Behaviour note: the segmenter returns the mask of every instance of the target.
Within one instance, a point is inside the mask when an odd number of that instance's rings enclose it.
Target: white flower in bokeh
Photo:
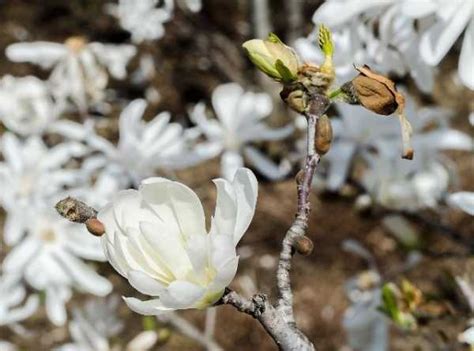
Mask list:
[[[68,328],[73,342],[66,344],[54,349],[56,351],[112,351],[113,349],[109,343],[109,339],[119,334],[123,328],[123,324],[118,317],[116,309],[119,301],[118,297],[114,295],[110,297],[106,300],[102,299],[89,299],[81,309],[73,309],[72,314],[72,318],[69,322]]]
[[[8,75],[0,79],[0,119],[5,126],[10,130],[21,135],[41,134],[58,116],[58,109],[53,100],[46,83],[33,76],[29,76],[18,78]]]
[[[448,200],[448,204],[453,207],[456,207],[461,209],[472,216],[474,216],[474,192],[467,192],[464,191],[455,193],[449,195]]]
[[[37,209],[34,216],[30,213],[26,226],[27,236],[10,251],[3,262],[2,269],[7,273],[21,275],[30,286],[39,291],[44,291],[46,295],[46,310],[49,318],[55,325],[63,325],[66,321],[66,314],[65,303],[71,298],[72,288],[100,296],[108,294],[113,287],[110,282],[96,273],[93,268],[87,265],[82,259],[101,261],[105,261],[105,257],[100,243],[100,239],[89,234],[84,226],[77,226],[58,216],[52,207],[45,209]]]
[[[3,274],[0,278],[0,326],[16,323],[25,320],[35,313],[39,305],[39,297],[36,295],[32,295],[26,298],[26,290],[21,281],[21,276],[16,274]]]
[[[120,192],[114,201],[99,212],[98,218],[105,226],[106,232],[102,239],[105,252],[109,261],[116,270],[129,281],[132,286],[142,293],[154,297],[145,301],[130,297],[124,299],[131,309],[140,314],[155,315],[163,311],[193,308],[204,308],[213,304],[219,299],[236,274],[238,259],[236,252],[236,246],[247,229],[253,216],[256,204],[258,183],[252,171],[242,168],[237,171],[233,182],[222,179],[213,180],[217,187],[217,204],[209,233],[206,229],[204,210],[198,197],[193,191],[184,185],[164,178],[151,178],[144,180],[138,190],[129,190]]]
[[[464,36],[458,66],[458,72],[462,82],[470,89],[474,91],[474,67],[473,63],[474,57],[474,2],[462,0],[445,1],[433,0],[425,0],[429,5],[425,7],[432,13],[435,13],[436,20],[432,26],[423,33],[420,44],[420,54],[424,61],[433,66],[438,65],[464,31]]]
[[[285,165],[279,166],[249,143],[268,140],[280,140],[290,135],[294,129],[292,125],[288,125],[282,128],[274,129],[269,128],[262,120],[270,115],[273,107],[270,95],[262,93],[245,92],[241,86],[235,83],[229,83],[218,86],[212,94],[212,103],[217,119],[209,119],[206,114],[205,104],[201,103],[195,106],[191,114],[192,121],[196,123],[199,130],[205,135],[209,142],[208,147],[214,150],[215,155],[221,154],[221,175],[227,179],[232,179],[237,169],[243,166],[245,157],[246,161],[269,179],[278,179],[284,177],[291,169]]]
[[[44,42],[16,43],[9,45],[6,49],[6,57],[15,62],[29,62],[37,64],[46,69],[52,69],[49,79],[52,93],[59,102],[64,103],[71,101],[81,112],[85,113],[89,106],[101,102],[105,97],[105,90],[110,75],[118,79],[124,79],[126,75],[126,66],[128,62],[136,53],[136,48],[132,45],[114,45],[95,42],[88,42],[82,37],[69,37],[64,44],[53,42]]]
[[[0,340],[0,350],[5,351],[18,351],[19,349],[15,344],[5,341]]]
[[[132,0],[119,0],[118,4],[108,4],[107,11],[119,19],[120,26],[127,31],[131,33],[132,41],[136,43],[140,43],[147,40],[154,40],[159,39],[164,36],[165,32],[164,23],[171,20],[174,8],[174,0],[165,0],[161,2],[157,0],[142,0],[138,1]]]
[[[388,66],[398,60],[393,61],[397,53],[402,55],[402,61],[407,65],[420,88],[427,92],[431,90],[432,83],[424,82],[424,78],[429,78],[430,72],[422,63],[436,67],[461,35],[465,31],[459,62],[458,70],[462,82],[470,89],[474,89],[474,69],[471,63],[474,56],[474,6],[473,1],[457,0],[451,1],[429,0],[367,0],[329,0],[320,6],[313,16],[314,23],[324,23],[330,27],[338,28],[350,26],[352,22],[362,22],[367,23],[372,27],[371,31],[373,39],[366,43],[367,52],[380,63],[385,59]],[[397,70],[396,63],[392,70]],[[418,20],[415,27],[414,20]],[[393,54],[387,55],[391,50]]]
[[[154,175],[157,170],[166,171],[181,169],[192,166],[209,157],[208,150],[194,144],[195,136],[188,133],[180,124],[170,122],[171,115],[167,112],[163,112],[154,117],[150,122],[146,123],[143,118],[146,107],[146,100],[138,99],[133,101],[122,111],[119,121],[119,140],[117,146],[94,133],[86,133],[85,139],[89,146],[101,153],[90,159],[91,168],[102,166],[109,174],[125,178],[137,185],[144,178]]]
[[[390,165],[399,164],[401,160],[397,160],[399,152],[399,127],[395,119],[384,117],[358,107],[341,103],[336,105],[341,118],[332,118],[334,133],[333,145],[323,161],[328,165],[326,185],[329,190],[336,190],[342,186],[349,174],[354,159],[358,156],[365,158],[370,157],[370,162],[375,162],[370,153],[375,150],[383,160],[377,161],[377,164],[388,163],[383,169]],[[417,109],[413,100],[407,96],[405,112],[413,127],[413,136],[412,140],[413,146],[417,153],[420,152],[420,159],[429,155],[436,159],[440,150],[448,149],[461,150],[471,150],[473,145],[470,137],[459,131],[449,127],[449,111],[429,107]]]
[[[80,182],[83,177],[81,170],[62,168],[74,157],[79,157],[86,154],[87,148],[83,145],[73,142],[66,142],[49,149],[38,136],[32,136],[21,142],[15,135],[7,132],[0,137],[0,149],[4,159],[0,164],[0,204],[7,213],[4,228],[3,239],[9,245],[15,244],[21,238],[28,223],[24,218],[30,218],[30,212],[33,208],[44,206],[48,207],[54,205],[56,197],[63,191],[65,186],[71,186]]]

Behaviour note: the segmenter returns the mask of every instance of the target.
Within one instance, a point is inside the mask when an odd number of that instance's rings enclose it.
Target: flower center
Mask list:
[[[72,36],[65,41],[65,45],[74,53],[78,53],[86,46],[87,42],[85,38],[81,36]]]

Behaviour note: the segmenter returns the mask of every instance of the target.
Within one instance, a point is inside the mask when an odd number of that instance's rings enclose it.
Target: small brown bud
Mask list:
[[[290,85],[285,85],[283,89],[280,93],[280,96],[282,99],[290,108],[299,113],[304,113],[307,107],[307,95],[304,88],[299,84],[292,84]]]
[[[312,243],[311,239],[306,236],[302,236],[302,237],[297,238],[293,246],[298,253],[304,256],[307,256],[311,254],[313,250],[314,246],[313,241]]]
[[[296,182],[298,185],[302,184],[304,180],[305,172],[303,170],[299,170],[295,177]]]
[[[105,232],[105,228],[103,223],[101,222],[96,218],[89,218],[85,223],[87,230],[92,234],[96,236],[102,236]]]
[[[83,202],[71,197],[67,197],[56,204],[55,207],[58,213],[62,216],[70,221],[78,223],[85,223],[89,218],[93,218],[97,215],[97,211]]]
[[[330,120],[327,115],[323,115],[317,119],[316,128],[315,138],[314,142],[316,151],[321,155],[325,154],[329,151],[331,144],[333,136],[332,126]]]

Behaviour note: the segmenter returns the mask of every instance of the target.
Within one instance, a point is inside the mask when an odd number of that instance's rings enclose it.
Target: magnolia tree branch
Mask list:
[[[228,304],[258,320],[282,351],[315,351],[314,346],[302,332],[296,326],[293,310],[293,296],[291,288],[290,274],[292,257],[296,251],[305,254],[311,253],[312,247],[311,240],[305,236],[308,225],[308,220],[311,208],[309,200],[312,181],[320,157],[315,148],[315,138],[318,119],[323,115],[329,106],[329,101],[327,97],[316,93],[309,98],[307,111],[305,115],[308,121],[307,136],[307,152],[303,169],[297,174],[297,211],[293,222],[284,237],[277,270],[277,284],[279,295],[276,305],[272,305],[264,294],[256,294],[250,299],[246,299],[234,291],[227,289],[216,305]],[[58,203],[56,208],[61,215],[72,221],[86,224],[87,229],[94,235],[102,235],[104,231],[103,224],[96,219],[97,211],[79,200],[72,198],[66,198]],[[183,333],[193,338],[212,350],[220,350],[219,346],[213,341],[200,332],[196,333],[196,328],[188,322],[175,314],[171,313],[157,317],[161,320],[165,319]]]
[[[315,349],[313,344],[309,340],[296,326],[293,310],[293,294],[291,288],[290,274],[292,257],[295,251],[306,251],[312,249],[312,242],[305,236],[308,225],[308,220],[311,208],[309,200],[312,181],[320,156],[315,149],[315,143],[316,127],[319,117],[323,115],[329,106],[329,101],[325,96],[317,94],[312,96],[309,102],[308,110],[305,114],[308,122],[307,135],[307,153],[304,166],[297,176],[297,210],[295,219],[284,237],[277,270],[277,283],[279,295],[276,307],[269,303],[265,295],[258,294],[249,299],[244,298],[234,291],[227,290],[219,303],[232,305],[240,311],[248,314],[257,319],[274,340],[281,350],[288,351],[311,351]]]

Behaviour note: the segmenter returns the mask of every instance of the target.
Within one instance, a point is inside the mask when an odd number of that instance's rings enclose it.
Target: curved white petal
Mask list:
[[[123,297],[124,300],[129,308],[135,312],[144,315],[156,315],[163,311],[171,310],[171,308],[164,307],[160,299],[154,299],[143,301],[136,298],[130,297]]]
[[[459,60],[459,65],[458,69],[461,80],[469,89],[474,90],[474,63],[473,65],[474,57],[474,5],[472,18],[468,27],[464,35],[461,52]]]
[[[474,192],[456,192],[458,193],[451,194],[448,198],[448,203],[453,206],[455,206],[461,209],[472,216],[474,216]]]
[[[180,281],[178,280],[171,283],[167,288],[163,294],[161,294],[160,299],[164,306],[170,308],[177,309],[192,308],[204,295],[206,290],[204,288],[194,284],[187,281]]]
[[[37,41],[39,42],[25,43],[17,43],[9,45],[6,49],[6,55],[11,61],[18,62],[29,62],[38,64],[45,68],[49,68],[55,64],[59,60],[63,58],[67,53],[67,48],[61,44],[50,42],[45,42]]]
[[[128,272],[128,279],[131,285],[137,290],[144,294],[152,296],[159,296],[163,291],[166,287],[165,285],[160,283],[156,280],[147,275],[147,274],[140,271],[133,270]]]

